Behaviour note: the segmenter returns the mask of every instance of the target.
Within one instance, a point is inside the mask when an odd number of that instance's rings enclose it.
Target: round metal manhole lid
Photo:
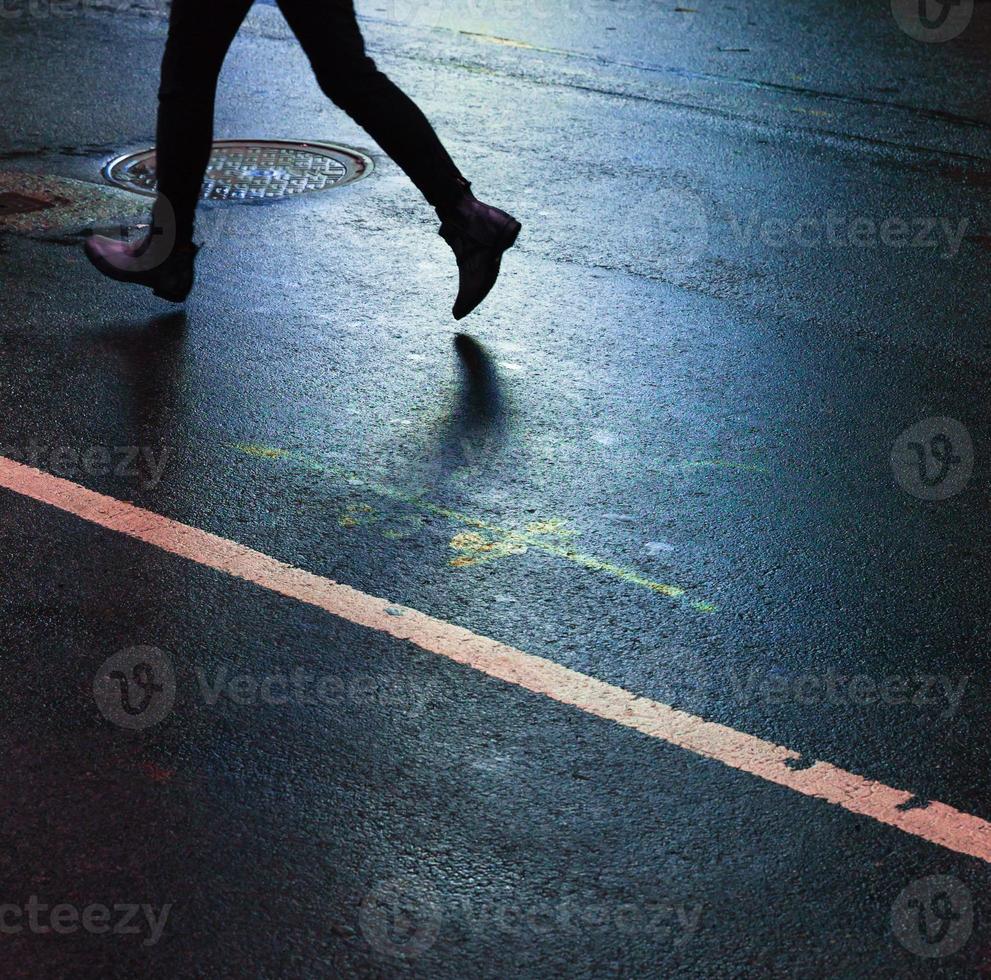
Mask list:
[[[373,170],[373,162],[366,154],[352,148],[323,142],[299,142],[272,140],[225,140],[214,142],[201,193],[202,200],[252,203],[274,200],[344,186],[364,177]],[[115,158],[104,167],[103,176],[110,184],[138,193],[152,195],[156,192],[155,149],[150,149]]]

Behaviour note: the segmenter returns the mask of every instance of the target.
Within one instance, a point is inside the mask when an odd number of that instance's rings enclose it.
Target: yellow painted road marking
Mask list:
[[[502,540],[487,539],[476,532],[461,532],[453,537],[450,543],[450,547],[461,554],[449,562],[454,567],[466,567],[497,558],[522,554],[527,551],[527,546]]]
[[[546,51],[546,49],[539,48],[530,43],[514,39],[477,32],[467,31],[458,31],[463,35],[475,38],[484,42],[527,50],[533,50]]]
[[[238,444],[233,447],[244,454],[265,459],[287,459],[314,471],[329,474],[351,485],[384,497],[480,531],[485,532],[511,546],[537,550],[593,571],[610,575],[624,582],[688,604],[696,612],[713,613],[717,607],[713,602],[692,599],[683,587],[653,580],[635,571],[546,539],[543,534],[532,531],[513,531],[432,502],[424,498],[311,459],[299,453],[256,444]]]

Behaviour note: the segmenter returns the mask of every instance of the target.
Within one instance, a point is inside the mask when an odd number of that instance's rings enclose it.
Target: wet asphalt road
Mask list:
[[[425,4],[371,0],[360,7],[372,53],[429,114],[480,196],[517,213],[525,230],[490,301],[458,327],[450,318],[454,265],[410,183],[317,89],[274,8],[258,5],[232,51],[221,86],[217,135],[328,139],[368,149],[377,170],[354,186],[273,206],[204,208],[199,285],[184,313],[94,275],[71,236],[0,236],[2,454],[646,696],[977,816],[991,819],[987,697],[989,429],[986,402],[991,160],[986,60],[991,8],[980,3],[960,37],[939,45],[908,36],[885,3],[743,3]],[[3,976],[979,976],[991,966],[987,864],[561,705],[4,491],[2,505],[1,901],[29,916],[29,903],[137,907],[138,935],[111,928],[11,929],[0,936]],[[54,15],[9,4],[0,20],[0,169],[95,181],[116,151],[149,145],[163,19],[134,7]],[[175,670],[175,705],[157,725],[129,731],[101,714],[91,686],[105,658],[140,645],[163,651]],[[278,700],[214,694],[224,677],[287,678],[299,670],[326,685]],[[926,934],[895,916],[905,906],[930,915]],[[940,473],[940,430],[953,436],[947,473]],[[927,487],[907,444],[922,447]]]

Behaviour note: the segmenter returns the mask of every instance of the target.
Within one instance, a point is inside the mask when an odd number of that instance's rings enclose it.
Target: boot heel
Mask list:
[[[503,250],[507,250],[514,245],[522,229],[522,224],[517,220],[513,219],[509,224],[502,235],[499,247]]]

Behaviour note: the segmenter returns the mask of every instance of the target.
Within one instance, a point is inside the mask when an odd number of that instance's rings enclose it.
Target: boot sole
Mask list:
[[[504,253],[514,245],[522,229],[522,225],[517,219],[509,219],[491,250],[496,253],[494,257],[494,273],[491,284],[470,308],[462,312],[458,312],[457,303],[452,310],[452,315],[456,320],[460,320],[467,316],[481,305],[488,296],[498,279],[501,269],[501,261]]]
[[[515,243],[522,229],[522,225],[517,219],[512,219],[505,230],[498,246],[503,252],[512,247]]]
[[[117,282],[132,283],[136,282],[133,276],[122,270],[108,263],[101,257],[91,252],[88,243],[85,243],[83,250],[85,256],[92,266],[105,277]],[[143,283],[137,283],[141,285],[147,285]]]
[[[160,287],[151,282],[144,281],[136,275],[117,268],[91,252],[86,242],[83,249],[84,254],[92,266],[105,277],[117,282],[136,285],[153,290],[154,296],[173,303],[180,304],[186,300],[192,289],[192,285],[184,291],[171,291]]]

